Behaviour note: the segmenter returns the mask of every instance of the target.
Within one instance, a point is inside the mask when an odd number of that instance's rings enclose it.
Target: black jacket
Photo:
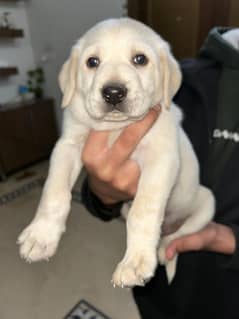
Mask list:
[[[239,52],[224,41],[221,35],[226,29],[218,28],[212,30],[200,53],[200,57],[196,59],[186,60],[181,63],[183,75],[183,84],[174,101],[184,110],[184,120],[183,125],[193,145],[199,160],[200,168],[201,183],[211,188],[216,198],[216,221],[230,226],[234,232],[237,244],[235,254],[231,256],[209,252],[191,252],[183,253],[179,256],[177,272],[172,284],[168,287],[164,267],[159,266],[153,279],[144,287],[137,287],[133,289],[133,293],[143,319],[203,319],[239,319],[239,298],[239,171],[238,167],[239,157],[239,143],[237,139],[239,131]],[[121,204],[106,208],[95,195],[91,193],[86,180],[82,191],[83,201],[90,212],[97,217],[106,220],[119,216]]]

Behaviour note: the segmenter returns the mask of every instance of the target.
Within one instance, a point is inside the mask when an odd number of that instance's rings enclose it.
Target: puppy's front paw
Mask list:
[[[20,246],[20,254],[22,258],[29,262],[33,262],[43,260],[48,260],[55,252],[57,248],[61,235],[64,231],[64,229],[55,223],[43,220],[37,220],[39,221],[34,221],[27,227],[23,231],[20,235],[17,242]]]
[[[154,274],[157,262],[156,254],[153,253],[151,254],[140,252],[141,253],[136,253],[132,255],[126,256],[118,265],[113,275],[112,280],[113,285],[119,286],[123,288],[125,287],[142,286],[151,279]]]

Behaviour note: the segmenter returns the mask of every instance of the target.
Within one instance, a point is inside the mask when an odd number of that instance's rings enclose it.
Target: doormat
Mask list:
[[[43,178],[38,178],[15,189],[7,193],[1,194],[0,195],[0,206],[3,205],[5,205],[13,201],[19,197],[29,192],[34,189],[39,187],[42,188],[45,182],[45,179]],[[73,201],[78,203],[82,203],[81,192],[82,191],[76,188],[78,187],[75,187],[72,191],[72,199]]]
[[[88,302],[84,300],[80,300],[80,302],[62,319],[111,319],[111,318],[105,315],[100,311],[93,306]]]
[[[42,178],[38,178],[17,188],[7,193],[1,194],[0,195],[0,206],[3,205],[5,205],[13,201],[19,197],[25,194],[38,187],[42,187],[44,183],[44,179]]]

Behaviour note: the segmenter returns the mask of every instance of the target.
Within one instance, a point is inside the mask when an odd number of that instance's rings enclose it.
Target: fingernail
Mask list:
[[[162,105],[158,104],[154,106],[153,109],[154,110],[158,113],[162,112],[161,111],[161,106]]]
[[[172,250],[168,250],[166,254],[167,255],[167,259],[170,260],[172,259],[174,255],[174,251]]]

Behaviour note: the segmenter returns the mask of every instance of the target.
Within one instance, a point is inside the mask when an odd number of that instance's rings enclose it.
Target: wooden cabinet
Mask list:
[[[10,105],[0,108],[0,167],[2,178],[9,173],[41,159],[48,157],[57,139],[57,130],[54,111],[54,103],[52,99],[44,99],[20,104]]]
[[[18,74],[18,68],[16,67],[0,67],[0,79],[4,77],[6,77]]]
[[[177,58],[192,57],[196,55],[210,29],[215,26],[230,26],[239,27],[239,0],[165,0],[128,0],[128,15],[147,24],[164,37],[171,45],[174,53]]]
[[[8,38],[8,39],[12,38],[16,38],[23,37],[24,33],[22,29],[18,29],[4,28],[0,27],[0,38],[4,38],[4,39]]]

